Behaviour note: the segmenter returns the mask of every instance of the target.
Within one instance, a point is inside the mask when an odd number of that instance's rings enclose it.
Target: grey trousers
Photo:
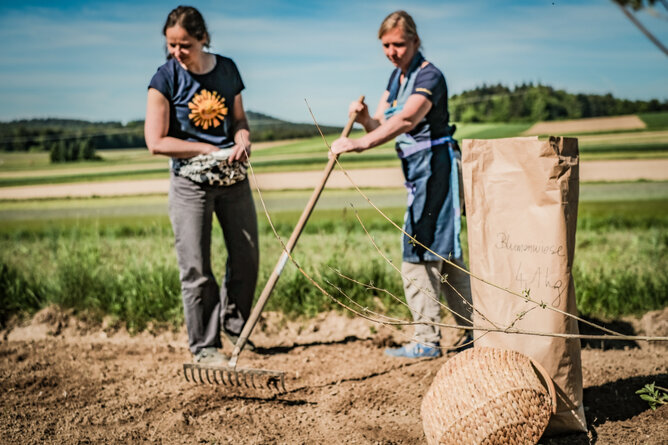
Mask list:
[[[441,309],[440,300],[440,295],[444,295],[449,309],[454,312],[455,321],[458,325],[471,326],[472,302],[470,283],[470,275],[443,261],[427,261],[429,262],[414,263],[402,262],[402,269],[404,288],[407,303],[410,308],[414,321],[439,323],[441,319],[440,314]],[[440,327],[428,324],[415,324],[414,329],[414,340],[421,343],[434,344],[441,340]],[[464,262],[460,259],[451,260],[461,267],[465,268]],[[443,280],[447,274],[447,283]]]
[[[206,347],[221,347],[220,328],[238,335],[250,314],[257,281],[259,261],[257,218],[251,191],[247,180],[230,186],[214,186],[196,183],[188,179],[172,174],[169,192],[169,213],[175,237],[175,245],[179,269],[185,318],[189,340],[189,349],[194,354]],[[222,286],[218,285],[211,268],[211,246],[212,218],[214,212],[222,229],[227,255],[226,268]]]

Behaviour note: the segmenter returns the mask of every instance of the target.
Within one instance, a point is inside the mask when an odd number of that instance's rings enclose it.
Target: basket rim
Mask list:
[[[546,386],[547,391],[552,403],[552,407],[551,411],[552,415],[557,413],[557,396],[556,391],[553,380],[545,368],[537,361],[530,357],[528,357],[532,365],[535,369],[540,379]]]
[[[493,352],[493,351],[510,353],[529,360],[537,374],[540,382],[541,382],[548,393],[552,405],[551,410],[552,414],[557,414],[557,394],[552,377],[550,375],[543,365],[533,358],[517,350],[488,346],[483,346],[481,347],[475,347],[462,352],[451,358],[452,359],[465,356],[474,356],[477,354],[481,354],[487,351]]]

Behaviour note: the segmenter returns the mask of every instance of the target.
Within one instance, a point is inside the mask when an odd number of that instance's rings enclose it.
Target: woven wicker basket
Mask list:
[[[486,347],[469,349],[453,357],[442,366],[422,401],[421,410],[424,431],[429,444],[536,444],[541,437],[556,406],[556,395],[552,381],[542,366],[519,352]]]

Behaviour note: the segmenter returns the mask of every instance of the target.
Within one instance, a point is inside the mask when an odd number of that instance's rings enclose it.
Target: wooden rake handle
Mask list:
[[[298,240],[316,204],[337,161],[338,154],[330,157],[320,182],[314,190],[303,212],[286,245],[284,250],[266,284],[248,320],[247,320],[236,344],[231,358],[228,365],[235,369],[239,355],[256,324],[288,260],[290,255]],[[341,133],[341,137],[347,137],[350,133],[357,117],[357,113],[353,113],[349,118],[348,122]],[[364,100],[364,96],[360,96],[359,101],[361,104]]]

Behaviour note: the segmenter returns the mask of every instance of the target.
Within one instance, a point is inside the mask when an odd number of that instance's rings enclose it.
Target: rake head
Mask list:
[[[189,363],[183,365],[184,376],[186,381],[201,384],[206,383],[254,389],[268,389],[280,393],[286,392],[285,383],[285,372],[281,371],[246,368],[239,368],[221,365],[208,365]]]

